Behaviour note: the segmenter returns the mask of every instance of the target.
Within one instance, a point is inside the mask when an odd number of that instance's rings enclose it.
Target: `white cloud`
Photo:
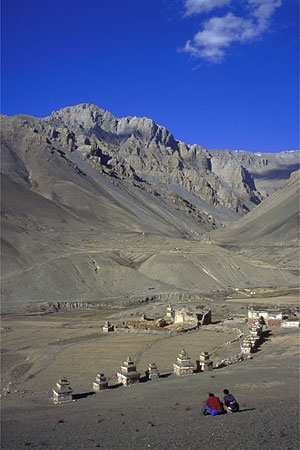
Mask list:
[[[227,5],[232,1],[230,0],[185,0],[185,4],[184,5],[186,9],[186,11],[185,15],[188,16],[194,14],[211,11],[213,9],[217,7],[219,7]]]
[[[244,43],[259,37],[269,26],[271,17],[277,7],[281,6],[282,0],[248,0],[245,17],[239,17],[230,12],[221,17],[214,16],[204,22],[201,30],[195,34],[192,40],[188,40],[182,50],[196,57],[201,58],[213,63],[218,63],[222,61],[226,55],[226,52],[231,45],[236,42]],[[208,0],[186,0],[185,5],[188,6],[188,4],[200,7],[200,3],[206,4]],[[211,0],[210,4],[216,4],[219,0]]]
[[[252,15],[256,18],[258,22],[258,26],[261,31],[265,30],[269,25],[269,20],[272,15],[277,7],[280,7],[282,3],[282,0],[248,0],[249,6],[253,8],[252,13]]]

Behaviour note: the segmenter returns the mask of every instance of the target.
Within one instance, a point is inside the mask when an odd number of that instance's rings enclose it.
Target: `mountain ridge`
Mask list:
[[[200,195],[195,186],[199,185],[204,200],[215,205],[220,204],[224,205],[232,211],[242,215],[261,201],[264,195],[257,191],[251,173],[239,163],[235,163],[234,174],[226,167],[217,173],[214,153],[198,145],[188,145],[174,138],[172,134],[163,126],[154,124],[153,119],[132,117],[117,119],[110,113],[98,108],[94,105],[81,104],[74,107],[67,107],[53,113],[45,119],[49,124],[56,125],[62,122],[74,132],[82,133],[83,129],[90,136],[95,135],[100,141],[96,139],[91,143],[95,147],[92,151],[94,158],[100,159],[100,166],[104,155],[114,165],[120,164],[119,160],[122,156],[122,163],[128,173],[133,169],[140,176],[151,171],[152,178],[155,174],[156,182],[174,182],[193,194]],[[99,147],[104,144],[105,138],[118,144],[118,160],[112,148],[107,148],[99,152]],[[238,189],[227,183],[230,177],[238,181]],[[201,177],[198,176],[198,170],[207,171],[208,180],[203,181],[203,172]],[[80,147],[85,157],[91,157],[87,147]],[[167,170],[166,165],[172,169],[172,174]],[[184,173],[184,180],[180,178],[180,173]],[[149,155],[149,150],[152,146],[153,150]],[[165,158],[165,163],[161,163]],[[230,174],[226,176],[229,170]]]
[[[44,119],[22,115],[1,117],[2,165],[2,287],[3,310],[24,310],[28,305],[62,301],[95,302],[104,305],[117,305],[154,299],[167,299],[175,295],[187,299],[213,291],[230,289],[234,286],[289,284],[297,283],[294,275],[273,267],[265,268],[206,240],[207,233],[237,221],[262,201],[263,196],[257,189],[249,168],[245,168],[229,153],[228,160],[220,158],[218,164],[217,156],[200,146],[189,146],[175,139],[170,132],[149,119],[127,118],[120,121],[100,108],[77,106],[61,110]],[[276,171],[276,157],[271,166]],[[274,189],[281,188],[275,179]],[[298,153],[292,162],[296,165]],[[290,170],[286,166],[284,177]]]

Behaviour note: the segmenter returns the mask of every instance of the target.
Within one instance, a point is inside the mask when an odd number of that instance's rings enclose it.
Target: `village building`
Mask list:
[[[173,307],[169,304],[167,308],[167,310],[166,317],[170,319],[174,319],[175,315],[175,311]]]
[[[264,309],[266,310],[251,308],[248,311],[248,326],[251,327],[254,325],[258,324],[260,325],[264,325],[268,327],[280,327],[282,323],[282,312],[279,310]]]
[[[103,373],[100,373],[96,375],[96,380],[97,381],[93,382],[93,389],[94,391],[98,391],[108,389],[108,382],[106,378]]]
[[[53,388],[53,400],[54,404],[56,404],[70,402],[73,400],[73,394],[72,396],[73,391],[67,378],[63,377],[56,383],[56,387]]]
[[[190,358],[184,349],[182,349],[182,350],[177,358],[177,363],[173,364],[174,369],[174,373],[179,376],[189,375],[193,375],[195,367],[193,363],[191,362]]]
[[[198,311],[191,311],[187,308],[185,307],[175,311],[174,322],[179,324],[180,323],[187,327],[197,327],[202,325],[206,325],[211,323],[211,311],[210,309],[206,309]]]
[[[106,321],[104,326],[103,327],[103,332],[109,332],[114,331],[114,326],[108,321]]]
[[[118,383],[120,383],[124,385],[125,386],[129,386],[135,383],[139,382],[140,377],[140,373],[136,370],[136,366],[130,357],[128,357],[121,367],[121,372],[117,373]]]
[[[300,320],[296,318],[288,318],[288,319],[283,321],[281,326],[284,328],[299,328],[300,326]]]
[[[279,309],[270,309],[272,308],[261,309],[258,307],[253,307],[248,310],[248,325],[250,328],[254,325],[264,325],[268,327],[279,327],[290,328],[295,327],[299,328],[299,317],[294,314],[289,310]]]

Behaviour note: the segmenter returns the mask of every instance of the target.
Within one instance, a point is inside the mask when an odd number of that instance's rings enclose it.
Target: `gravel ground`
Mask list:
[[[275,403],[267,406],[254,401],[243,403],[240,413],[214,417],[200,415],[201,403],[197,401],[197,394],[180,392],[178,396],[175,389],[162,394],[163,400],[158,395],[131,387],[130,397],[137,396],[130,399],[116,392],[101,393],[67,405],[49,406],[43,402],[38,405],[22,405],[16,416],[14,409],[8,409],[6,418],[3,420],[2,449],[18,449],[26,447],[60,449],[91,449],[95,448],[112,449],[192,449],[197,450],[208,447],[212,449],[226,448],[235,449],[288,449],[299,449],[297,410],[296,405],[285,411],[279,409]]]
[[[142,450],[146,449],[165,450],[173,449],[196,450],[207,448],[214,450],[221,448],[251,450],[257,449],[268,450],[272,449],[299,450],[299,429],[298,404],[299,382],[298,335],[294,333],[289,332],[275,343],[267,345],[250,360],[229,367],[187,377],[178,377],[174,375],[155,381],[143,383],[127,388],[121,387],[86,396],[77,394],[77,401],[67,404],[53,405],[50,399],[50,393],[34,393],[21,399],[18,393],[13,392],[2,399],[2,448],[6,450],[29,448],[58,450],[63,449],[131,449]],[[211,391],[220,396],[225,387],[233,391],[241,406],[241,413],[213,417],[201,415],[202,402],[207,398],[207,393]]]

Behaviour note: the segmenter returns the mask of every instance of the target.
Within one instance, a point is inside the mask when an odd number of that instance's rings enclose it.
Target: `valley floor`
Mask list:
[[[222,332],[217,325],[191,332],[168,336],[116,332],[104,335],[100,326],[104,319],[100,312],[95,316],[71,313],[30,317],[7,317],[2,320],[2,389],[11,381],[11,393],[2,397],[2,448],[6,450],[28,448],[60,450],[65,449],[164,449],[199,450],[203,448],[218,449],[278,449],[295,450],[299,448],[298,404],[299,382],[299,330],[272,329],[268,338],[250,360],[210,372],[199,373],[186,377],[176,377],[172,372],[172,364],[183,346],[193,360],[198,359],[200,351],[209,351],[215,361],[234,354],[239,350],[239,342],[227,343],[235,338],[234,325],[247,331],[246,322],[224,327]],[[165,376],[156,381],[147,381],[128,388],[115,386],[115,373],[128,354],[134,358],[140,371],[144,371],[149,363],[154,361]],[[210,391],[221,397],[224,388],[228,388],[236,395],[241,407],[241,413],[214,417],[201,415],[202,404]],[[60,376],[68,376],[77,401],[66,404],[54,405],[51,400],[52,388]],[[110,381],[110,389],[96,394],[92,390],[92,383],[98,371],[103,371]]]

